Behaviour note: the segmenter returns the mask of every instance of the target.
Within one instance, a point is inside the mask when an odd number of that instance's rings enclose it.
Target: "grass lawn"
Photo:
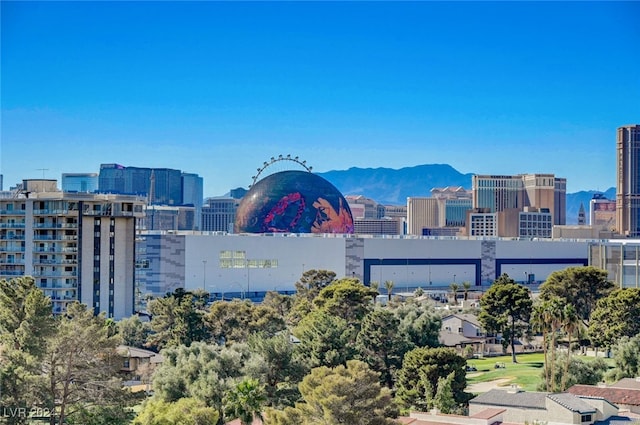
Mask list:
[[[543,380],[541,376],[543,372],[544,358],[544,353],[529,353],[525,354],[518,354],[517,359],[518,363],[512,363],[511,355],[478,359],[471,359],[467,360],[467,365],[476,367],[477,371],[471,372],[467,372],[467,384],[471,384],[502,380],[500,386],[508,386],[512,384],[516,384],[526,391],[536,391],[538,386]],[[590,361],[596,358],[589,356],[579,356],[573,355],[584,361]],[[605,359],[611,369],[613,366],[613,359]],[[504,368],[495,368],[497,363],[504,364]]]
[[[468,359],[467,365],[476,367],[477,371],[467,373],[467,383],[470,384],[493,381],[500,379],[508,380],[503,385],[507,386],[512,384],[516,384],[526,391],[535,391],[539,383],[542,382],[541,375],[543,369],[544,359],[544,353],[530,353],[526,354],[518,354],[517,359],[518,363],[512,363],[511,355],[478,359]],[[496,364],[504,364],[504,368],[495,368]]]

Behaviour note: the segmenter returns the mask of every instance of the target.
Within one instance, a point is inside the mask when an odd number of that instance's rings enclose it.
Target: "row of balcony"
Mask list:
[[[8,245],[6,246],[0,246],[0,252],[25,252],[25,248],[24,246],[14,245]]]
[[[34,223],[32,227],[39,229],[54,229],[63,228],[74,229],[78,228],[78,223],[60,223],[48,222],[46,223]],[[17,229],[24,229],[27,225],[23,222],[0,222],[0,228]]]
[[[33,260],[34,265],[35,264],[69,264],[73,265],[78,263],[77,259],[54,259],[56,258],[39,259],[37,258]]]
[[[0,215],[25,215],[25,210],[10,210],[4,209],[6,210],[0,210]]]
[[[35,236],[34,234],[33,240],[47,240],[66,241],[73,241],[77,240],[77,235],[40,235],[36,234]]]
[[[79,250],[78,249],[77,247],[36,247],[33,252],[41,253],[39,252],[68,253],[75,253]]]
[[[21,234],[23,235],[9,234],[11,235],[0,235],[0,240],[25,240],[25,235]]]

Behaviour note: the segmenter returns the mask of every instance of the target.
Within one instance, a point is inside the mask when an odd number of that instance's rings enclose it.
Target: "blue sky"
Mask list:
[[[259,165],[272,156],[291,154],[302,157],[318,172],[350,168],[402,167],[445,162],[464,173],[496,174],[553,173],[568,180],[568,192],[615,186],[615,131],[618,126],[640,123],[640,2],[82,2],[1,2],[1,103],[0,166],[5,188],[27,178],[47,177],[59,179],[63,172],[99,172],[99,164],[113,162],[128,166],[176,168],[203,176],[206,196],[222,195],[231,188],[248,186]]]

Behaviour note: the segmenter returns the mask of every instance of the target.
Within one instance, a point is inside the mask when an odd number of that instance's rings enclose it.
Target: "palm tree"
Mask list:
[[[392,291],[394,286],[394,282],[390,280],[386,280],[384,284],[387,291],[388,296],[388,300],[389,302],[391,301]]]
[[[471,283],[467,281],[465,281],[461,284],[463,285],[464,297],[464,301],[467,301],[470,288],[471,288]]]
[[[375,290],[379,295],[379,290],[380,282],[376,281],[371,281],[370,284],[371,289]],[[378,297],[374,297],[373,299],[374,305],[376,302],[376,298]]]
[[[225,415],[231,418],[239,418],[242,425],[251,425],[255,417],[259,417],[263,421],[262,408],[266,400],[264,388],[260,385],[259,381],[255,379],[245,378],[233,388],[227,392],[223,400]]]
[[[548,336],[551,329],[549,319],[548,321],[549,301],[542,301],[538,300],[538,302],[534,304],[531,319],[531,324],[534,332],[542,333],[543,341],[544,365],[544,370],[546,391],[550,391],[549,365],[548,358]]]
[[[582,322],[578,316],[575,307],[571,304],[564,305],[563,318],[563,327],[568,339],[568,346],[567,357],[561,382],[561,391],[566,391],[566,386],[571,358],[571,346],[573,334],[579,329]]]
[[[453,304],[456,305],[457,303],[457,293],[459,289],[459,285],[455,282],[450,284],[450,288],[453,295]]]
[[[564,311],[565,305],[563,300],[558,297],[553,297],[549,302],[547,309],[547,319],[549,320],[551,340],[551,384],[550,382],[551,391],[556,392],[555,377],[555,365],[556,343],[557,334],[564,322]]]

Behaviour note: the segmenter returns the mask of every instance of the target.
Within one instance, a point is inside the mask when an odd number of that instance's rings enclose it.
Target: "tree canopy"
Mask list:
[[[596,306],[598,300],[608,295],[614,289],[614,284],[608,280],[608,276],[606,271],[590,266],[582,266],[578,267],[569,267],[563,270],[555,271],[549,275],[546,281],[540,285],[540,298],[544,300],[549,299],[555,296],[564,300],[566,304],[573,304],[579,318],[587,326],[592,312]]]
[[[341,365],[334,368],[322,367],[312,369],[310,374],[305,377],[300,385],[300,390],[303,401],[281,411],[270,409],[267,412],[268,423],[275,425],[313,425],[322,423],[360,425],[390,425],[394,423],[390,418],[396,415],[390,391],[379,384],[379,375],[370,370],[366,364],[357,360],[349,360],[345,366]]]
[[[480,299],[480,306],[481,310],[478,318],[488,332],[501,333],[511,347],[513,363],[517,362],[515,348],[515,340],[525,335],[529,325],[530,316],[532,311],[532,300],[528,289],[524,286],[517,283],[506,274],[502,274]]]
[[[636,288],[626,288],[624,289],[618,289],[612,292],[607,296],[598,300],[596,307],[591,315],[589,327],[589,335],[592,343],[598,346],[610,348],[623,337],[631,337],[640,334],[640,289]]]

